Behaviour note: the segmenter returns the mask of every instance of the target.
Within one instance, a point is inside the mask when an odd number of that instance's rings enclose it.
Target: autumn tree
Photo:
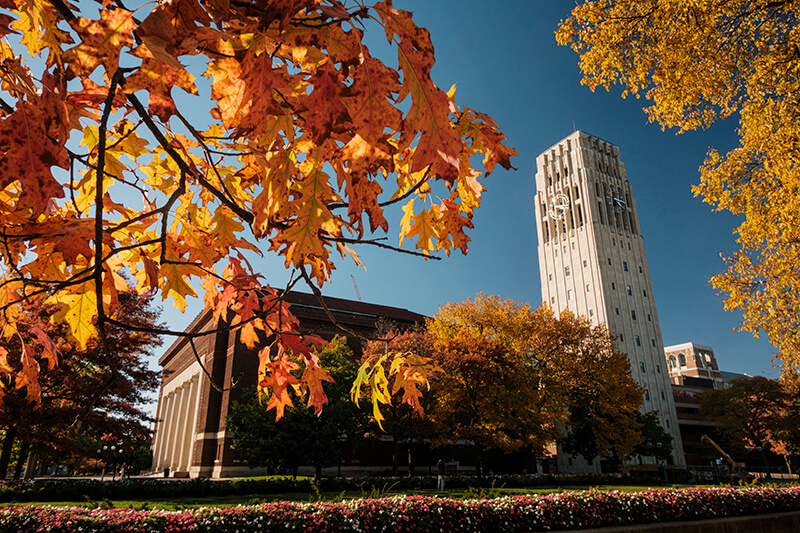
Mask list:
[[[428,330],[434,339],[434,360],[445,370],[432,384],[433,405],[428,415],[439,430],[440,439],[465,438],[475,442],[479,448],[494,448],[506,451],[525,448],[538,453],[548,444],[564,438],[564,428],[573,427],[591,431],[586,437],[597,454],[610,455],[613,448],[626,455],[640,440],[635,414],[642,400],[640,389],[632,379],[627,357],[616,350],[608,331],[566,311],[557,318],[547,305],[534,310],[527,304],[480,294],[472,301],[445,305],[429,324]]]
[[[728,270],[710,279],[713,286],[726,294],[725,307],[745,312],[741,328],[757,336],[765,332],[778,350],[777,357],[790,368],[800,365],[800,275],[796,266],[800,261],[800,220],[800,174],[796,165],[800,158],[800,108],[797,91],[800,62],[796,44],[800,31],[798,3],[793,1],[715,0],[694,3],[681,0],[596,0],[577,5],[556,32],[559,44],[569,44],[579,54],[583,80],[592,90],[618,83],[624,87],[622,95],[644,96],[651,103],[645,110],[651,120],[680,132],[707,127],[715,121],[739,113],[739,146],[724,155],[711,148],[701,168],[701,183],[692,190],[719,211],[729,211],[744,218],[736,232],[739,249],[726,259]]]
[[[4,479],[14,440],[21,442],[23,451],[30,445],[51,449],[63,455],[72,456],[92,455],[99,445],[121,445],[128,453],[149,442],[151,419],[142,407],[153,400],[148,396],[158,388],[158,373],[149,368],[148,359],[161,343],[160,338],[152,333],[109,325],[105,341],[105,350],[97,338],[89,340],[85,351],[79,352],[67,341],[67,327],[62,324],[53,324],[40,333],[53,341],[48,357],[57,356],[61,361],[43,365],[38,371],[38,378],[20,384],[21,376],[25,376],[23,359],[42,360],[44,348],[34,349],[23,339],[13,336],[0,345],[0,363],[17,372],[16,384],[12,379],[11,371],[0,378],[3,388],[8,392],[0,398],[0,426],[5,432],[0,460],[0,479]],[[158,328],[158,312],[152,307],[151,296],[129,291],[118,293],[119,316],[138,329]],[[36,302],[25,308],[24,318],[29,324],[46,323],[49,317],[59,312],[59,306]],[[29,388],[42,388],[40,393]]]
[[[249,262],[256,255],[275,252],[292,272],[288,287],[300,280],[318,294],[335,267],[335,254],[358,261],[355,245],[375,246],[430,258],[437,252],[467,251],[472,218],[484,190],[481,180],[499,165],[508,169],[514,150],[503,145],[504,136],[491,117],[455,103],[455,88],[443,91],[430,78],[435,56],[428,31],[415,25],[410,12],[394,8],[390,0],[369,4],[336,0],[181,0],[143,4],[131,11],[120,1],[74,4],[62,0],[0,1],[1,97],[0,110],[0,256],[4,268],[0,285],[0,324],[4,336],[48,347],[49,339],[35,334],[45,328],[26,322],[22,307],[37,301],[60,307],[49,322],[65,325],[65,341],[81,352],[96,338],[107,354],[111,327],[134,328],[120,313],[119,295],[128,288],[120,274],[130,271],[139,293],[154,291],[183,311],[187,298],[201,294],[218,327],[232,327],[249,348],[262,336],[276,339],[260,352],[258,385],[279,417],[291,398],[284,385],[295,364],[303,369],[295,384],[318,412],[327,401],[321,385],[327,378],[278,290],[267,284]],[[382,61],[364,44],[365,29],[382,33],[397,59]],[[35,379],[36,360],[22,360],[22,371],[0,368],[17,389],[21,379]],[[403,210],[399,228],[389,228],[390,210]],[[389,232],[399,236],[399,245],[382,241]],[[161,327],[159,334],[187,334]],[[412,239],[414,250],[399,247]],[[26,387],[36,402],[35,387]]]
[[[776,434],[783,428],[784,419],[790,408],[789,397],[779,381],[757,376],[755,377],[742,377],[732,380],[725,389],[706,391],[701,397],[700,412],[715,423],[718,430],[736,451],[742,452],[748,447],[760,447],[764,450],[772,449],[778,452],[783,447]]]
[[[358,444],[369,431],[369,416],[367,411],[350,401],[349,393],[350,387],[356,376],[357,366],[353,361],[353,353],[348,347],[344,338],[337,337],[319,353],[319,364],[335,381],[323,384],[329,403],[318,417],[312,408],[300,405],[287,408],[282,418],[276,422],[273,415],[265,411],[263,405],[263,395],[254,390],[244,396],[241,402],[235,403],[226,422],[226,427],[233,432],[233,447],[239,452],[250,467],[287,468],[296,477],[299,466],[310,465],[315,466],[317,478],[321,476],[321,468],[335,464],[344,446],[352,447]],[[344,435],[348,438],[343,442],[339,439]]]

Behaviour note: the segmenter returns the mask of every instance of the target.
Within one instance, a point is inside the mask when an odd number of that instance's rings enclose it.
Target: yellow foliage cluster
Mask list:
[[[764,331],[778,350],[777,357],[788,367],[800,366],[800,170],[800,48],[800,3],[796,1],[736,0],[595,0],[577,6],[556,32],[558,43],[570,46],[579,54],[584,83],[593,89],[619,83],[624,87],[623,95],[644,96],[651,104],[644,109],[652,121],[681,132],[706,127],[715,121],[739,112],[739,146],[723,156],[712,148],[701,168],[701,181],[693,191],[719,211],[725,210],[745,218],[736,231],[738,250],[725,259],[728,270],[712,278],[711,283],[726,295],[725,308],[745,312],[741,328],[757,336]]]

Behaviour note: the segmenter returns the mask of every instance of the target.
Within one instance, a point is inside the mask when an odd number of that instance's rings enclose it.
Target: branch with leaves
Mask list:
[[[456,104],[454,88],[445,93],[430,78],[434,59],[430,34],[387,0],[372,5],[336,0],[258,2],[179,0],[126,9],[121,2],[85,5],[52,0],[36,2],[9,0],[0,4],[0,250],[5,275],[0,281],[0,328],[6,338],[45,330],[21,316],[20,307],[36,301],[59,305],[51,321],[65,325],[66,341],[78,351],[107,334],[108,327],[125,327],[117,296],[128,289],[123,274],[130,273],[140,294],[157,293],[183,311],[201,286],[205,308],[213,313],[214,329],[231,328],[251,347],[267,338],[275,341],[261,351],[260,384],[279,416],[291,399],[283,392],[294,364],[303,367],[296,384],[317,411],[327,401],[320,383],[327,378],[311,349],[315,341],[299,334],[299,324],[279,292],[264,282],[249,261],[268,252],[278,254],[315,289],[323,287],[335,266],[333,250],[361,264],[353,247],[363,244],[428,257],[437,252],[467,251],[474,209],[480,205],[483,178],[499,165],[509,170],[514,150],[504,145],[504,136],[491,117]],[[373,56],[363,40],[367,27],[383,32],[397,54],[395,67]],[[394,207],[403,209],[397,246],[382,242],[390,230],[386,214]],[[210,89],[210,101],[199,97],[203,89]],[[38,389],[31,383],[26,392],[36,397]],[[0,372],[13,377],[16,370],[3,367]]]

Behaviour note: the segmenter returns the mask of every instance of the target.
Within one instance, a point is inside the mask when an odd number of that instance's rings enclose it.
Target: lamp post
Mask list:
[[[108,465],[109,459],[112,461],[112,482],[116,477],[116,471],[117,465],[123,451],[122,444],[118,445],[103,445],[103,447],[96,450],[100,458],[103,462],[103,468],[101,472],[101,480],[103,482],[106,471]]]
[[[347,442],[348,438],[347,434],[341,434],[336,437],[337,447],[337,477],[341,477],[342,450],[342,448],[346,442]]]

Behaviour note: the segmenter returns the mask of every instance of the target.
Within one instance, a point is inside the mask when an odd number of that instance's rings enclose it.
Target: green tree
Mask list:
[[[646,457],[653,457],[660,461],[668,461],[672,458],[673,444],[673,437],[664,429],[659,420],[659,414],[656,410],[643,414],[637,410],[637,419],[641,426],[640,430],[642,439],[640,443],[635,447],[629,457],[635,455]]]
[[[294,406],[286,409],[282,418],[278,420],[264,409],[265,395],[254,389],[246,393],[241,402],[234,403],[225,425],[234,433],[233,448],[239,451],[250,467],[264,467],[289,469],[295,477],[299,467],[305,465],[315,465],[317,478],[321,476],[321,468],[335,464],[343,447],[354,447],[369,431],[369,415],[350,401],[349,391],[358,369],[352,361],[353,355],[344,338],[338,336],[318,354],[320,367],[328,371],[334,381],[323,385],[329,402],[318,416],[311,405],[303,406],[303,398],[292,392]]]
[[[726,294],[725,307],[745,312],[741,328],[758,336],[763,332],[778,349],[777,357],[788,367],[800,366],[800,271],[795,266],[800,263],[800,174],[797,163],[800,159],[800,83],[797,44],[800,33],[800,10],[796,1],[736,0],[596,0],[577,5],[556,32],[559,44],[570,44],[579,54],[583,80],[592,90],[618,83],[624,87],[622,95],[644,96],[651,104],[645,110],[651,120],[681,132],[709,126],[714,121],[739,113],[739,145],[724,156],[711,148],[701,169],[701,182],[692,190],[719,211],[727,210],[744,218],[736,233],[739,249],[725,259],[728,270],[711,278],[712,285]]]

